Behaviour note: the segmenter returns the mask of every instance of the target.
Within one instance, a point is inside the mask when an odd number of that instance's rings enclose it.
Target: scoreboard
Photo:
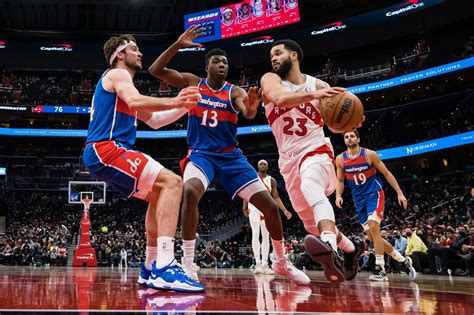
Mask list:
[[[194,42],[201,43],[238,36],[278,27],[300,21],[298,0],[247,0],[238,3],[209,10],[185,15],[184,20],[184,28],[187,29],[193,25],[199,24],[204,30],[204,35]]]

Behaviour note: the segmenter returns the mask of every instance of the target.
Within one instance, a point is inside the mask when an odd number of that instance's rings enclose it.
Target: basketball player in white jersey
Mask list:
[[[319,110],[319,99],[331,96],[344,91],[344,88],[335,87],[331,88],[327,83],[306,74],[301,73],[300,66],[303,56],[302,48],[293,40],[281,40],[273,43],[270,53],[273,72],[265,74],[261,79],[262,97],[264,102],[266,115],[275,137],[279,152],[279,166],[293,207],[303,222],[306,230],[311,234],[306,236],[304,242],[307,252],[311,258],[323,266],[325,274],[329,281],[338,282],[354,278],[357,273],[357,259],[363,250],[361,242],[355,238],[353,242],[336,229],[334,211],[327,197],[334,192],[336,185],[336,176],[334,168],[334,154],[330,139],[324,136],[322,119]],[[344,263],[337,253],[337,246],[345,253]]]
[[[273,271],[268,266],[268,259],[270,246],[269,237],[269,233],[266,227],[263,213],[258,210],[254,205],[244,200],[243,203],[243,211],[244,215],[249,217],[250,224],[252,231],[252,247],[256,263],[254,274],[273,274]],[[276,180],[268,174],[268,163],[264,160],[260,160],[258,163],[258,174],[259,178],[275,200],[279,208],[283,212],[287,219],[291,219],[292,215],[285,207],[278,193]],[[262,243],[260,243],[260,230],[262,234]]]

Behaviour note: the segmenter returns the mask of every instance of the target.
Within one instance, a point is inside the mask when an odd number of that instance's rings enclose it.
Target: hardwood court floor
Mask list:
[[[181,313],[264,313],[333,312],[357,313],[464,314],[474,314],[474,278],[439,276],[428,276],[420,275],[415,282],[409,283],[404,275],[389,275],[389,282],[375,283],[368,281],[369,273],[360,273],[353,281],[336,284],[328,283],[321,272],[308,272],[313,281],[307,286],[297,286],[278,276],[254,276],[250,270],[234,269],[209,269],[201,270],[201,281],[206,284],[206,293],[188,294],[158,291],[141,287],[136,284],[139,269],[99,268],[69,268],[53,267],[49,269],[41,268],[0,266],[0,313],[49,312],[75,312],[84,314],[88,311],[147,312],[164,314],[175,311]]]

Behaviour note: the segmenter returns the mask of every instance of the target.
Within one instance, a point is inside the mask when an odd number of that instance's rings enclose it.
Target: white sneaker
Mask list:
[[[403,263],[405,268],[404,269],[408,276],[410,281],[412,281],[416,278],[417,274],[417,273],[414,267],[413,266],[413,262],[411,257],[407,256],[404,263]]]
[[[264,267],[260,264],[256,264],[254,271],[254,273],[255,275],[264,274]]]
[[[193,280],[199,282],[198,272],[200,268],[192,261],[195,259],[191,258],[187,259],[189,258],[182,257],[181,262],[182,267],[186,274]]]
[[[298,284],[305,285],[311,282],[310,278],[302,271],[293,266],[291,262],[286,259],[288,258],[283,257],[279,259],[274,254],[270,254],[270,258],[272,262],[272,267],[273,271],[280,275],[283,275],[287,277],[292,281]]]
[[[263,274],[266,275],[274,275],[274,271],[267,265],[263,266],[262,265],[263,270]]]

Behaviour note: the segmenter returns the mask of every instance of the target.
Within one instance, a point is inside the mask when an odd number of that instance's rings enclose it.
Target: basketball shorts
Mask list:
[[[314,206],[314,200],[320,200],[333,193],[336,186],[336,175],[333,162],[333,153],[331,145],[325,145],[315,150],[298,156],[287,156],[280,154],[279,164],[280,170],[285,182],[285,186],[287,191],[293,208],[298,212],[305,210],[307,208]],[[306,182],[311,181],[313,185],[323,185],[317,190],[315,189],[310,191],[302,189],[302,181]],[[315,194],[321,194],[321,196],[315,196]]]
[[[148,193],[152,191],[154,183],[163,166],[149,156],[141,152],[133,150],[130,148],[114,141],[101,141],[87,144],[83,154],[83,158],[85,166],[92,176],[97,180],[103,181],[129,198],[133,196],[140,199],[145,199]]]
[[[265,186],[259,181],[257,173],[248,162],[240,149],[236,149],[225,152],[217,152],[195,149],[190,149],[186,158],[181,161],[180,165],[186,182],[188,176],[186,173],[191,163],[195,167],[201,171],[205,178],[203,184],[207,188],[209,184],[213,181],[214,177],[218,178],[220,183],[229,196],[233,199],[238,195],[243,199],[248,201],[250,196],[259,191],[266,190]],[[249,194],[242,195],[248,187],[252,187],[252,192]]]
[[[265,219],[263,213],[261,212],[256,208],[253,205],[249,204],[249,221],[251,222],[260,223],[261,221],[265,222],[264,219]]]
[[[379,223],[383,220],[384,204],[384,191],[381,189],[366,196],[360,197],[354,197],[354,201],[356,208],[359,221],[365,230],[368,230],[368,222],[369,220],[378,222]]]

